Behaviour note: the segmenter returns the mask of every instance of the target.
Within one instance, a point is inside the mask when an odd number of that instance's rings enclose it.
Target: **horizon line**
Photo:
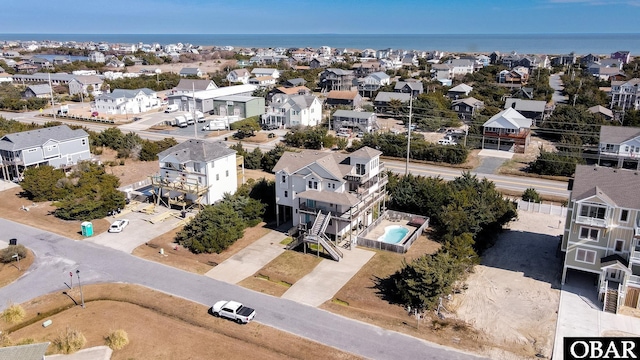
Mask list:
[[[263,33],[103,33],[105,32],[97,33],[82,33],[78,32],[68,33],[23,32],[23,33],[14,32],[2,32],[0,35],[257,35],[261,36],[278,35],[300,36],[317,35],[370,35],[374,36],[385,35],[475,35],[473,36],[482,35],[601,35],[605,34],[610,35],[640,35],[640,32],[556,32],[524,33],[303,33],[271,33],[267,34]]]

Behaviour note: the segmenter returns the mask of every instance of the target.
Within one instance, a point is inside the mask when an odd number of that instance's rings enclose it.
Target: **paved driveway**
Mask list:
[[[562,287],[554,348],[553,360],[563,360],[563,337],[591,337],[614,336],[631,336],[636,337],[640,336],[640,319],[623,315],[618,315],[602,311],[603,304],[597,299],[597,290],[591,276],[575,271],[568,272],[566,283]]]
[[[49,292],[61,292],[67,289],[65,282],[70,271],[81,270],[83,283],[118,282],[138,284],[199,303],[209,305],[220,299],[236,299],[257,308],[257,322],[346,351],[371,359],[440,359],[444,360],[473,359],[478,357],[472,355],[358,321],[353,320],[289,300],[277,298],[209,278],[138,258],[128,254],[93,243],[71,240],[48,232],[0,219],[0,225],[6,233],[34,251],[36,259],[29,271],[18,280],[0,289],[0,298],[20,303]],[[1,303],[0,307],[6,307],[7,303]],[[86,307],[91,309],[91,302]]]

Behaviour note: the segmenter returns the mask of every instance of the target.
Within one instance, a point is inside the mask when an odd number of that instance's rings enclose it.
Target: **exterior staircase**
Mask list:
[[[618,309],[618,290],[612,289],[607,289],[606,294],[605,292],[604,307],[604,311],[616,314]]]
[[[287,249],[292,249],[298,246],[303,242],[315,243],[323,247],[334,260],[339,261],[344,255],[330,240],[325,233],[326,230],[331,219],[331,213],[324,214],[319,210],[311,228],[305,235],[299,237],[292,242],[287,247]]]

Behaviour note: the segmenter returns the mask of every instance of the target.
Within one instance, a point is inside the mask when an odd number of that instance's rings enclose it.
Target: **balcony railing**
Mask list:
[[[631,262],[640,263],[640,249],[639,249],[636,248],[631,251],[629,261]]]
[[[631,285],[640,286],[640,276],[634,275],[630,275],[627,281],[627,285]]]
[[[602,219],[584,216],[577,216],[576,221],[576,223],[590,226],[606,228],[610,225],[610,220],[608,219]]]

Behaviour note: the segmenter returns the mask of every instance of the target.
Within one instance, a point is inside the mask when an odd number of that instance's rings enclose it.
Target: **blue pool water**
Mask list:
[[[377,239],[379,241],[392,244],[396,244],[400,243],[402,239],[406,236],[409,231],[408,229],[398,225],[393,225],[385,227],[385,233]]]

